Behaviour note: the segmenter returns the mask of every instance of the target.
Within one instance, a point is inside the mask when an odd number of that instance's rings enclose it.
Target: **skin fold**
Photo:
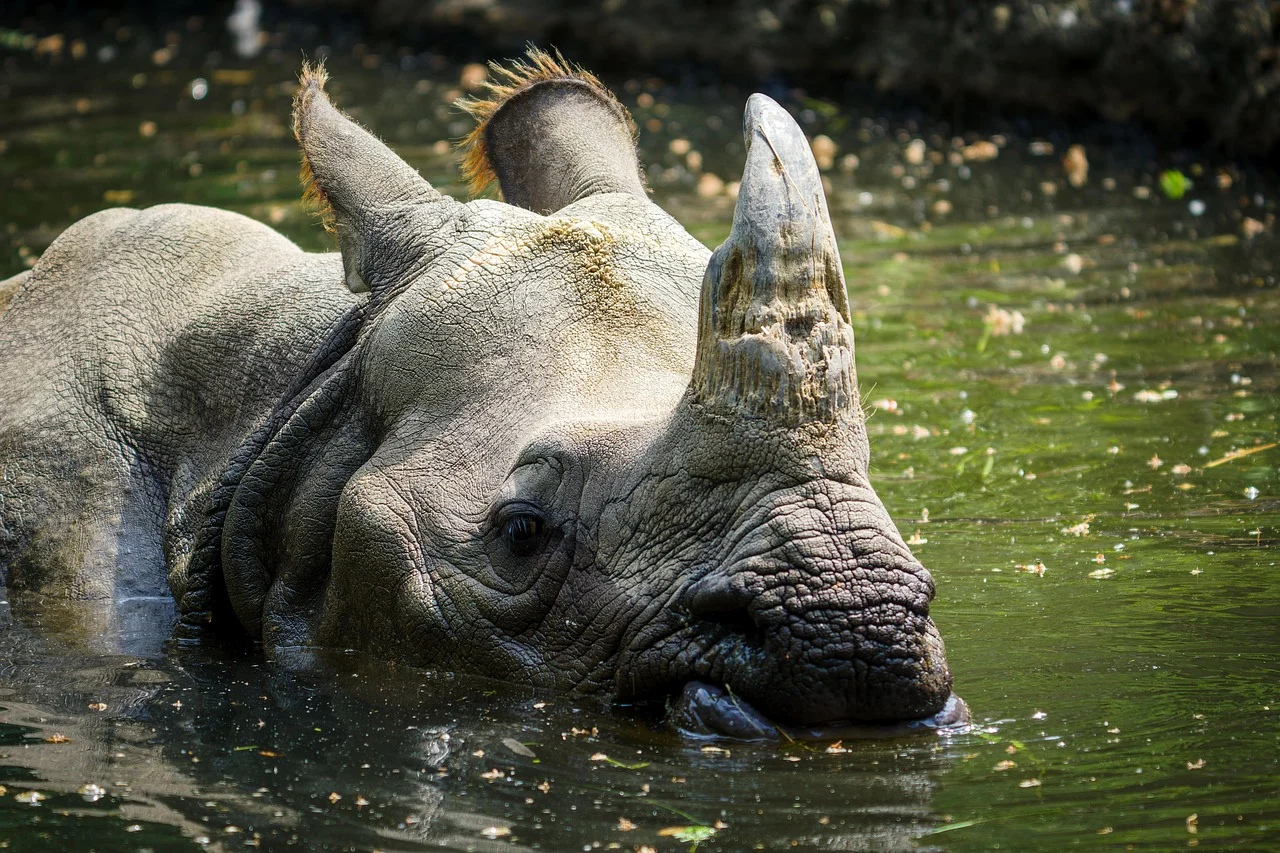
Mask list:
[[[780,106],[757,94],[745,109],[746,164],[731,236],[712,254],[648,198],[639,173],[629,115],[592,76],[536,51],[478,103],[467,169],[478,182],[495,178],[506,201],[449,199],[328,101],[323,70],[305,68],[293,115],[307,182],[337,239],[339,254],[306,254],[267,227],[235,214],[184,205],[99,212],[66,230],[30,271],[1,284],[0,367],[7,403],[0,411],[0,561],[13,594],[63,597],[84,603],[84,635],[107,645],[147,627],[186,638],[240,636],[272,647],[349,647],[418,666],[466,671],[627,703],[660,699],[701,684],[699,717],[804,725],[927,719],[952,696],[942,642],[928,614],[934,582],[908,548],[868,481],[869,447],[858,397],[848,297],[817,168],[801,130]],[[174,601],[168,620],[138,602]]]

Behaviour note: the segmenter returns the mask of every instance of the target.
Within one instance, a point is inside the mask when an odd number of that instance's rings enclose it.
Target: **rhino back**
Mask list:
[[[305,364],[358,304],[343,284],[338,256],[307,254],[270,229],[240,215],[188,205],[164,205],[141,211],[110,209],[83,220],[63,233],[28,274],[19,277],[0,320],[0,373],[6,380],[6,405],[0,413],[0,567],[7,567],[10,586],[52,590],[81,599],[117,599],[133,595],[166,595],[163,533],[179,544],[194,523],[192,505],[216,481],[229,456],[270,413]]]

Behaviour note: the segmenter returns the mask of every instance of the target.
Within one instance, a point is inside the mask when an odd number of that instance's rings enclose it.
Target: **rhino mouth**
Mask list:
[[[845,740],[900,737],[923,734],[948,734],[963,731],[971,719],[967,704],[953,692],[939,711],[921,719],[883,722],[839,721],[808,725],[791,725],[774,722],[742,698],[726,688],[697,680],[686,683],[681,691],[669,700],[666,723],[685,736],[694,739],[750,741]]]

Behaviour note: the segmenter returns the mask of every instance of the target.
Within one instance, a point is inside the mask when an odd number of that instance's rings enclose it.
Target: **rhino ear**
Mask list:
[[[475,193],[497,178],[505,201],[545,215],[590,195],[618,191],[646,197],[635,149],[635,127],[628,112],[595,76],[565,61],[562,56],[530,48],[527,62],[515,62],[509,67],[491,64],[495,76],[486,98],[459,101],[459,105],[477,119],[477,126],[463,143],[466,153],[463,169]]]
[[[293,132],[302,150],[302,177],[307,197],[319,205],[326,229],[336,234],[342,254],[347,283],[353,292],[378,291],[393,284],[440,241],[440,231],[456,213],[457,202],[439,193],[388,147],[334,107],[323,89],[328,78],[323,66],[304,64],[293,108]]]

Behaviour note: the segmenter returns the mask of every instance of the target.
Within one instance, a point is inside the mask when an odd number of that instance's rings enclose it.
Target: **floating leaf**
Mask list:
[[[509,750],[515,754],[523,757],[532,758],[536,758],[536,753],[524,744],[514,738],[509,737],[502,740],[503,745]]]
[[[650,762],[638,762],[630,763],[617,760],[602,754],[597,754],[603,756],[599,759],[612,766],[630,770],[638,770],[649,766]],[[593,756],[593,760],[598,760]]]
[[[978,819],[973,820],[961,821],[950,823],[933,829],[923,834],[927,836],[969,827],[980,824],[985,821]]]
[[[1171,169],[1164,172],[1160,175],[1159,184],[1162,191],[1168,198],[1176,200],[1182,198],[1191,186],[1189,179],[1179,170]]]
[[[714,826],[700,825],[692,825],[690,826],[672,826],[659,829],[658,835],[665,837],[671,837],[683,843],[697,844],[712,838],[717,834],[717,830]]]

